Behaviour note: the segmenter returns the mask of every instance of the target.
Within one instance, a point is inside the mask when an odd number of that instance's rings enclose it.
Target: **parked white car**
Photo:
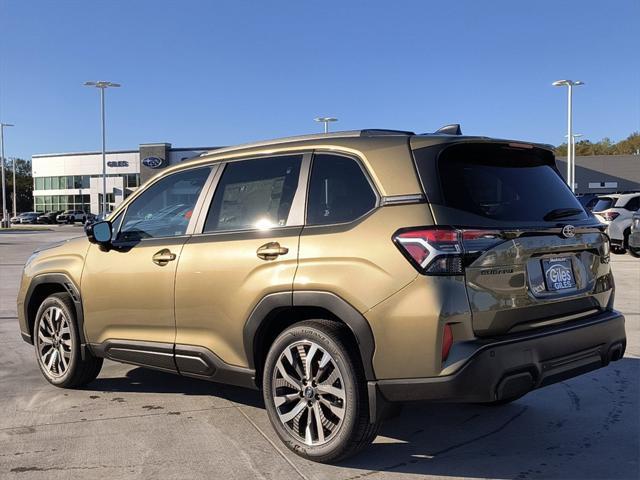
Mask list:
[[[70,223],[80,222],[84,223],[88,215],[86,212],[79,210],[67,210],[60,214],[56,218],[57,223],[67,223],[72,224]]]
[[[601,196],[592,211],[596,218],[607,225],[607,233],[610,237],[612,252],[621,254],[625,253],[628,246],[628,241],[631,229],[632,219],[634,213],[640,210],[640,193],[627,193],[623,194],[611,194]]]

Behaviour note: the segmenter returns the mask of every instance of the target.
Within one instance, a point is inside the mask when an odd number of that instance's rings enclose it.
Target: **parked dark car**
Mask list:
[[[585,209],[591,212],[593,208],[597,203],[599,199],[598,194],[584,194],[582,195],[578,195],[577,198],[578,200]]]
[[[43,214],[38,217],[37,218],[37,223],[40,224],[55,224],[56,222],[56,217],[63,211],[54,211],[52,212],[48,212]]]
[[[640,211],[634,214],[632,218],[632,222],[630,228],[630,232],[628,240],[629,253],[636,258],[640,258]]]

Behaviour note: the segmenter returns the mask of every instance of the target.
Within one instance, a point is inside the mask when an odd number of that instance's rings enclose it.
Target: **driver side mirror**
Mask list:
[[[112,227],[111,222],[107,221],[100,221],[86,226],[85,231],[89,241],[103,246],[110,246],[112,239]]]

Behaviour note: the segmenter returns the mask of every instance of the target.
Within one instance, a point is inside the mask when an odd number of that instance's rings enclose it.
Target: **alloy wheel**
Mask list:
[[[56,306],[50,306],[43,313],[40,321],[36,340],[37,348],[41,363],[47,374],[54,378],[62,377],[67,371],[71,360],[72,350],[72,341],[69,320],[62,309]]]
[[[318,344],[308,340],[302,340],[287,346],[278,359],[272,374],[272,396],[279,419],[290,435],[310,446],[318,446],[329,442],[338,432],[344,420],[347,406],[344,377],[333,357]]]

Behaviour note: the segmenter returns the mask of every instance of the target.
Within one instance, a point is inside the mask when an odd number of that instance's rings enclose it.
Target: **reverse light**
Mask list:
[[[453,334],[451,326],[449,324],[445,324],[443,331],[442,350],[442,358],[443,363],[447,359],[453,344]]]

